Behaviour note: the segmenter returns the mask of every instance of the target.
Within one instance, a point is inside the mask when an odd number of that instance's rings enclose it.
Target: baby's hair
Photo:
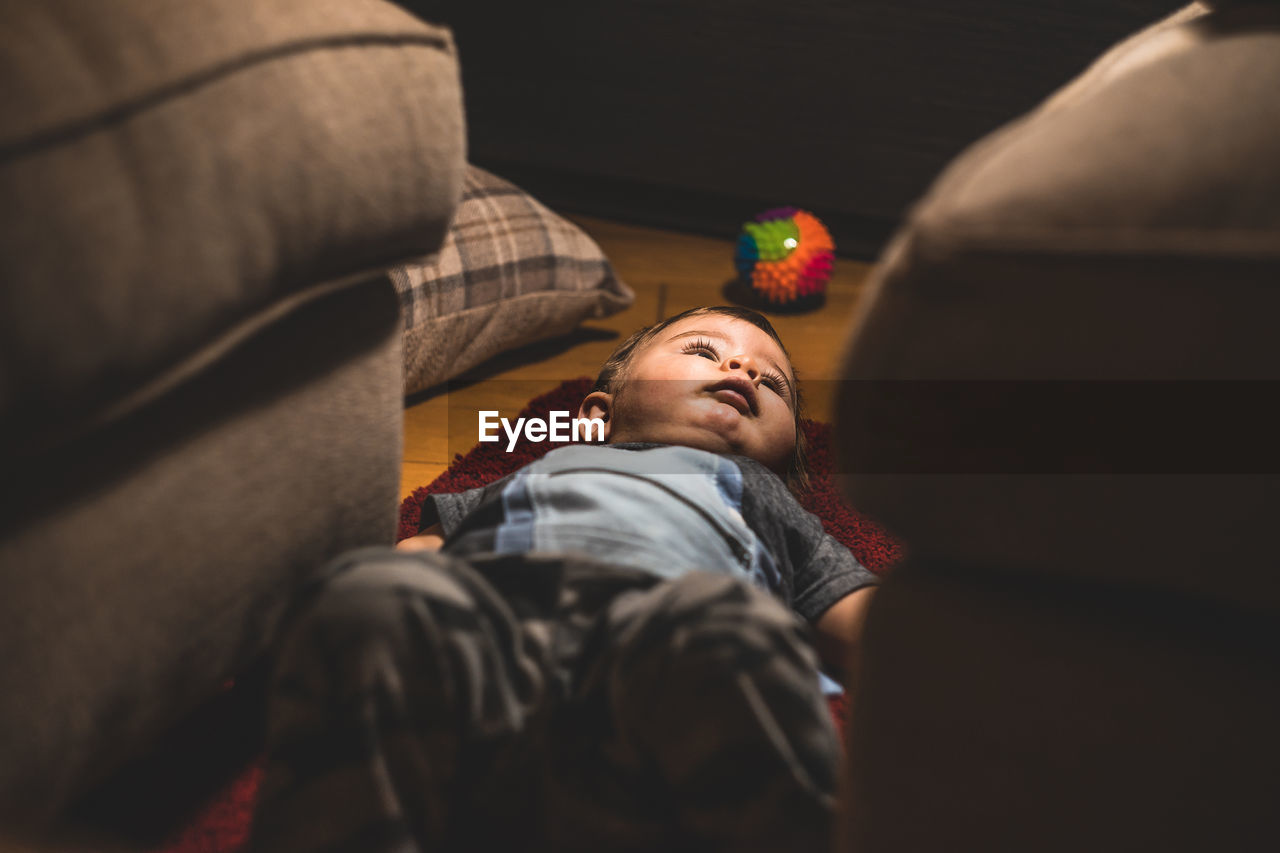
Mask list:
[[[626,371],[636,353],[665,329],[687,318],[710,315],[719,315],[748,322],[765,332],[778,344],[789,364],[791,360],[784,343],[767,318],[754,310],[736,306],[715,306],[690,309],[635,332],[620,344],[603,364],[592,390],[614,395],[625,378]],[[792,407],[795,415],[795,443],[785,479],[789,489],[798,494],[808,488],[810,476],[807,449],[807,441],[801,427],[802,411],[802,397],[798,382],[790,382]]]

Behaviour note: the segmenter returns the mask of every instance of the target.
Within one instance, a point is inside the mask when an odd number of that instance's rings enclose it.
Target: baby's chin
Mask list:
[[[774,459],[740,442],[716,429],[691,425],[658,425],[651,428],[626,433],[609,439],[609,443],[622,443],[627,442],[664,444],[688,447],[718,454],[731,454],[751,458],[784,479],[790,452],[788,448],[785,458]]]

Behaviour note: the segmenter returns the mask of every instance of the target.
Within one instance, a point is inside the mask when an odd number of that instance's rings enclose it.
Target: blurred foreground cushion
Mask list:
[[[1195,6],[1121,44],[1039,109],[971,147],[942,174],[883,257],[847,347],[839,420],[845,439],[841,469],[854,504],[874,514],[909,541],[914,552],[1077,578],[1118,578],[1245,603],[1280,606],[1280,572],[1254,573],[1251,561],[1268,550],[1278,490],[1273,475],[1280,472],[1267,411],[1280,373],[1276,331],[1280,302],[1280,4],[1243,5],[1208,15]]]
[[[460,192],[464,147],[460,84],[451,34],[380,0],[263,0],[255,3],[53,0],[6,4],[0,54],[5,93],[0,112],[0,503],[0,836],[9,825],[46,826],[77,796],[156,743],[163,731],[218,692],[268,645],[295,589],[332,555],[347,548],[393,540],[399,479],[402,369],[397,301],[385,268],[438,248]]]
[[[1266,849],[1275,839],[1274,775],[1280,759],[1280,573],[1275,572],[1274,521],[1280,498],[1274,398],[1280,378],[1280,156],[1280,5],[1235,4],[1211,13],[1195,6],[1123,43],[1038,110],[973,146],[941,176],[883,258],[847,349],[837,410],[841,473],[851,501],[905,540],[908,558],[887,577],[869,612],[852,705],[843,849],[872,853],[906,850],[1021,851]]]

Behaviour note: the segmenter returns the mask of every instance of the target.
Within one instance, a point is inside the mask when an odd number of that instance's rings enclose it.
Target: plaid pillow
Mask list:
[[[505,350],[571,331],[583,318],[613,315],[631,305],[635,294],[617,278],[599,246],[578,227],[559,216],[519,188],[475,166],[468,166],[460,203],[441,250],[421,262],[395,268],[389,272],[401,299],[405,329],[405,394],[412,393],[444,381]]]

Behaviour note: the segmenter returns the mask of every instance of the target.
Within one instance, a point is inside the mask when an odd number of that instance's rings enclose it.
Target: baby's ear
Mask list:
[[[577,417],[588,419],[598,419],[603,421],[603,439],[606,444],[611,434],[612,426],[612,395],[602,391],[593,391],[585,398],[580,406]],[[588,431],[588,436],[592,433]]]

